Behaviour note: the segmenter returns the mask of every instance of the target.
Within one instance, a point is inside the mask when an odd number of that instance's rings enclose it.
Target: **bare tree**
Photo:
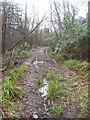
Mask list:
[[[90,46],[89,48],[90,42],[90,0],[88,3],[88,60],[90,63]],[[90,110],[90,105],[89,108]]]
[[[15,4],[8,2],[1,2],[0,5],[0,13],[2,14],[3,18],[3,23],[2,32],[3,30],[2,35],[2,50],[3,54],[5,53],[5,49],[9,48],[13,43],[15,43],[16,40],[17,42],[18,38],[20,38],[22,36],[22,32],[21,32],[22,30],[20,29],[23,29],[22,18],[22,12],[20,8]]]
[[[0,13],[0,68],[2,68],[2,15]]]
[[[2,14],[3,18],[2,31],[2,54],[6,53],[5,52],[5,47],[6,35],[6,23],[7,19],[6,8],[6,3],[4,4],[2,4],[3,12],[3,16]]]
[[[62,28],[61,20],[60,11],[59,12],[58,7],[55,1],[54,0],[54,5],[57,17],[58,26],[59,30]],[[60,6],[59,5],[59,7],[60,7]]]
[[[9,66],[10,62],[11,61],[14,50],[14,49],[18,44],[24,40],[26,36],[28,36],[34,32],[38,27],[45,19],[46,14],[45,14],[39,23],[30,31],[27,35],[22,38],[17,42],[9,49],[7,50],[6,54],[8,54],[9,58],[8,57],[8,61],[5,67],[1,70],[0,71],[2,71],[2,72],[6,70]],[[5,55],[5,54],[4,53],[4,55]]]
[[[50,5],[50,11],[51,9],[50,16],[51,20],[50,21],[54,29],[56,35],[56,39],[58,42],[59,37],[58,39],[58,34],[56,29],[54,19],[53,21],[53,16],[52,5]]]

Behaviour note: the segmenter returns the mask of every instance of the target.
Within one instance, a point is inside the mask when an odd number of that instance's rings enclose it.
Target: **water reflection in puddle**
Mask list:
[[[43,79],[44,86],[39,89],[40,94],[41,92],[42,97],[45,97],[47,95],[48,91],[48,83],[46,79]]]
[[[30,65],[30,62],[23,62],[25,63],[23,64]]]
[[[45,97],[48,93],[48,83],[46,79],[43,79],[43,87],[39,88],[39,92],[40,92],[42,97]],[[39,68],[38,64],[43,64],[45,62],[43,61],[39,61],[36,59],[33,63],[33,64],[35,67],[38,73],[39,70]],[[34,112],[33,114],[33,118],[36,118],[37,120],[38,116],[37,113]],[[48,109],[45,103],[45,100],[44,103],[45,111],[48,112]],[[25,64],[30,65],[30,62],[25,62]]]
[[[33,65],[42,64],[45,62],[41,61],[35,61],[34,60]]]
[[[44,83],[43,87],[39,88],[39,92],[41,93],[42,97],[45,97],[47,95],[48,91],[48,83],[46,79],[43,79],[43,85]],[[33,62],[33,64],[35,67],[38,73],[39,68],[38,64],[43,64],[45,62],[43,61],[39,61],[37,60]],[[30,65],[30,62],[25,62],[25,64]]]
[[[43,64],[45,62],[41,61],[35,61],[34,60],[33,65],[37,66],[39,64]],[[24,62],[24,64],[28,65],[32,64],[29,62]]]
[[[37,119],[38,117],[37,113],[35,112],[33,112],[33,118]]]

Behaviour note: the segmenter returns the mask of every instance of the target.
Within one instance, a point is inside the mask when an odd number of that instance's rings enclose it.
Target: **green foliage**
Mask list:
[[[53,56],[55,60],[60,61],[65,60],[66,59],[66,55],[65,54],[61,54],[58,52],[56,53],[54,53]]]
[[[59,115],[63,114],[64,110],[64,108],[62,104],[61,105],[53,104],[51,109],[51,113],[52,113],[56,116],[61,116]]]
[[[24,64],[23,64],[18,68],[16,68],[10,72],[10,79],[12,80],[16,80],[20,78],[18,77],[22,77],[23,72],[27,70],[28,68],[28,66]]]
[[[67,68],[73,70],[74,70],[79,74],[83,76],[83,77],[88,79],[88,73],[90,68],[90,64],[86,61],[72,60],[73,59],[66,61],[63,66],[63,68]]]
[[[77,104],[79,104],[80,113],[79,111],[78,115],[80,117],[84,116],[82,117],[88,117],[88,93],[84,93],[86,92],[82,93],[82,95],[77,98]]]
[[[48,72],[46,76],[47,79],[49,80],[53,80],[58,81],[59,80],[59,76],[54,72]]]
[[[20,48],[17,48],[16,52],[15,50],[15,57],[18,58],[26,58],[31,57],[32,53],[32,52],[36,50],[36,48],[34,48],[30,49],[26,47],[24,50],[22,44]],[[27,43],[27,45],[28,45],[28,44]]]
[[[43,86],[43,79],[42,78],[38,78],[36,81],[36,86],[39,88]]]
[[[90,63],[89,63],[86,61],[72,60],[73,59],[66,61],[63,66],[63,68],[70,69],[76,71],[76,76],[79,75],[80,77],[79,79],[74,79],[74,78],[72,79],[70,85],[72,82],[72,85],[76,84],[76,86],[73,86],[72,90],[71,88],[71,93],[68,94],[68,98],[70,98],[70,99],[69,101],[73,99],[78,107],[79,109],[78,115],[76,116],[81,117],[87,117],[88,115],[88,89],[87,84],[88,84],[86,80],[87,78],[88,80],[88,74],[90,67]],[[76,95],[73,97],[72,93]],[[70,96],[69,94],[71,94],[71,98]],[[80,78],[83,78],[83,80],[81,79]]]
[[[48,81],[48,93],[46,97],[48,100],[53,101],[54,101],[51,106],[51,113],[55,114],[53,115],[58,115],[58,116],[64,112],[64,106],[63,108],[62,104],[57,103],[56,100],[61,97],[63,97],[65,93],[64,89],[64,85],[61,83],[63,80],[67,80],[62,77],[59,77],[56,73],[52,72],[48,72],[46,76],[46,77]]]
[[[64,78],[63,76],[59,76],[54,72],[48,72],[46,76],[46,77],[48,81],[48,93],[46,97],[48,98],[46,99],[51,101],[51,114],[52,112],[55,116],[59,116],[59,115],[63,114],[63,113],[66,108],[66,107],[61,103],[66,102],[72,103],[70,102],[75,102],[75,104],[78,108],[79,111],[78,112],[77,116],[80,117],[87,117],[88,115],[88,94],[87,85],[87,81],[85,81],[81,79],[80,80],[75,78],[69,79],[71,78]],[[71,60],[65,62],[65,64],[64,68],[66,65],[67,69],[69,64],[69,69],[72,69],[78,71],[78,69],[80,70],[83,69],[87,70],[86,67],[87,66],[88,66],[87,62],[82,63],[82,61],[74,60],[69,61]],[[79,68],[78,68],[78,64],[80,64]]]
[[[21,94],[21,89],[18,84],[9,79],[8,78],[8,77],[4,79],[3,87],[2,96],[3,96],[7,98],[11,98],[12,99],[16,97],[17,98],[19,98]]]
[[[60,81],[54,80],[50,80],[48,83],[48,90],[47,99],[53,100],[57,98],[59,96],[65,95],[64,94],[64,86],[63,85],[58,82]]]
[[[66,23],[67,28],[65,29],[63,29],[57,30],[58,39],[57,41],[56,37],[54,33],[51,39],[49,39],[49,45],[53,52],[55,52],[55,51],[58,46],[58,52],[60,53],[60,57],[56,55],[56,59],[58,59],[58,57],[62,59],[61,56],[61,54],[65,54],[66,58],[70,59],[74,58],[78,59],[82,59],[87,60],[88,56],[88,34],[87,23],[83,23],[83,24],[78,20],[75,19],[73,23],[71,22],[73,21],[68,21],[68,18],[66,22],[67,24]]]
[[[70,25],[66,31],[64,33],[64,37],[63,35],[62,40],[65,42],[63,42],[61,47],[64,52],[68,54],[66,55],[71,55],[71,57],[76,58],[82,59],[83,58],[88,57],[86,56],[87,54],[87,43],[88,45],[87,40],[87,33],[88,33],[86,25],[83,25],[78,22],[74,22],[74,24],[70,24]]]
[[[30,50],[30,45],[26,42],[22,42],[21,46],[20,47],[21,52],[22,50],[26,51]]]
[[[24,65],[22,65],[17,68],[16,68],[10,72],[9,76],[4,78],[3,81],[2,86],[2,90],[1,97],[0,97],[3,104],[6,110],[8,115],[12,115],[9,117],[13,117],[14,114],[15,116],[15,109],[16,111],[15,103],[13,102],[15,102],[17,98],[21,98],[23,94],[23,92],[22,92],[20,84],[18,80],[19,80],[25,70],[27,70],[27,66],[23,64]]]
[[[77,60],[71,60],[73,59],[69,60],[64,63],[64,67],[78,71],[78,70],[87,68],[88,66],[88,62],[84,61],[84,62]]]
[[[51,47],[50,47],[47,49],[49,53],[53,53],[53,51]]]
[[[33,47],[30,51],[32,51],[32,52],[36,50],[37,49]]]
[[[54,52],[56,44],[57,44],[55,37],[56,36],[53,36],[48,39],[48,44],[50,49],[49,50],[53,52]]]
[[[31,56],[31,52],[29,51],[23,51],[25,50],[22,51],[18,50],[20,51],[16,51],[15,56],[17,58],[27,58]]]
[[[58,75],[52,72],[49,72],[47,75],[47,79],[49,80],[48,83],[48,90],[47,99],[53,100],[57,98],[59,96],[65,95],[64,94],[64,86],[60,83],[59,78],[60,77],[56,76]]]

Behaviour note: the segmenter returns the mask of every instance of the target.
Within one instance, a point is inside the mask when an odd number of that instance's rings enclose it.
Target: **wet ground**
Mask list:
[[[24,80],[22,81],[22,85],[23,91],[25,94],[23,100],[24,101],[18,101],[19,109],[19,117],[22,118],[49,118],[53,116],[49,113],[49,107],[46,102],[45,99],[46,92],[44,88],[37,89],[36,87],[36,83],[37,77],[42,77],[44,75],[45,65],[46,64],[48,63],[49,65],[48,61],[51,60],[51,59],[47,52],[47,48],[40,48],[40,49],[36,51],[38,52],[34,52],[31,58],[32,59],[25,60],[27,61],[23,62],[29,66],[29,70],[25,74]]]
[[[22,101],[18,101],[18,109],[19,109],[18,113],[18,117],[21,118],[25,118],[23,119],[30,118],[48,118],[55,117],[51,114],[50,113],[50,107],[45,100],[45,97],[47,93],[46,90],[47,92],[47,80],[43,79],[44,81],[44,88],[42,88],[38,89],[36,86],[36,81],[38,77],[41,77],[45,75],[47,71],[53,70],[54,71],[59,74],[63,74],[61,70],[60,69],[60,64],[59,64],[54,60],[52,58],[50,54],[48,54],[47,49],[47,47],[43,47],[38,49],[37,48],[37,52],[36,50],[32,55],[31,58],[26,60],[24,63],[28,65],[29,67],[28,73],[27,71],[24,76],[24,80],[22,82],[22,87],[24,94],[25,92],[24,97]],[[68,105],[70,109],[71,110],[66,111],[63,117],[70,118],[71,118],[75,117],[76,111],[75,105],[73,104],[69,105]]]

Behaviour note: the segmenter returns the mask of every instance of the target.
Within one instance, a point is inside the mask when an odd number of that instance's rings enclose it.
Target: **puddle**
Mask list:
[[[40,92],[42,97],[45,97],[47,95],[48,91],[48,83],[46,79],[43,79],[43,82],[44,86],[40,88],[39,87],[39,92]],[[33,63],[33,64],[38,72],[39,69],[38,64],[43,64],[45,62],[43,61],[39,61],[36,59]],[[30,62],[24,62],[25,64],[30,65]]]
[[[38,64],[43,64],[44,62],[43,61],[39,61],[36,59],[37,60],[33,62],[34,67],[35,66],[37,73],[39,70]]]
[[[43,79],[44,86],[40,88],[39,87],[39,92],[40,92],[42,97],[45,97],[48,93],[48,83],[46,79]],[[44,100],[44,107],[46,112],[48,112],[48,109],[46,104]]]
[[[45,111],[48,112],[48,109],[46,104],[44,100],[44,103]]]
[[[43,79],[44,86],[39,89],[40,94],[41,92],[42,97],[45,97],[47,95],[48,91],[48,83],[46,79]]]
[[[25,63],[23,64],[30,65],[30,62],[23,62]]]
[[[36,112],[33,113],[33,118],[38,119],[38,116]]]
[[[34,60],[33,65],[42,64],[45,62],[41,61],[35,61]]]
[[[39,88],[39,92],[40,92],[42,97],[45,97],[48,93],[48,83],[46,79],[43,79],[43,85],[44,83],[43,87]],[[38,61],[36,57],[36,61],[33,62],[33,64],[38,72],[39,70],[38,64],[43,64],[45,62],[43,61]],[[48,109],[46,105],[44,100],[44,104],[45,110],[47,113]],[[35,113],[34,118],[38,118],[38,117]]]
[[[41,61],[35,61],[34,60],[33,65],[37,66],[39,64],[43,64],[45,62]],[[28,65],[32,64],[29,62],[24,62],[24,64]]]

